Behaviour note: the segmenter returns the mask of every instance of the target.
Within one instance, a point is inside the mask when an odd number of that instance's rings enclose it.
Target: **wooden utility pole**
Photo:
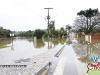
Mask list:
[[[49,37],[49,20],[50,18],[49,13],[49,9],[54,9],[52,8],[45,8],[43,9],[48,9],[48,17],[47,15],[48,23],[48,39]]]

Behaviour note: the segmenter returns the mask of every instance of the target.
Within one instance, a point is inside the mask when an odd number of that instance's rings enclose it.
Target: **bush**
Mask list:
[[[100,29],[94,29],[93,32],[93,34],[100,33]]]
[[[34,36],[38,37],[37,38],[37,39],[41,39],[42,37],[45,33],[45,31],[44,30],[36,29],[34,32]]]
[[[42,36],[46,38],[48,37],[48,33],[46,33]]]

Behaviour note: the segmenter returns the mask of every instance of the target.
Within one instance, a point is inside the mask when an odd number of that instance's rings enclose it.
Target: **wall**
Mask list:
[[[100,34],[93,34],[92,37],[92,39],[100,39]]]

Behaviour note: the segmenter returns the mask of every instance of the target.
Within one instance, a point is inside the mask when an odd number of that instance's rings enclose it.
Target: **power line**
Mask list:
[[[45,20],[46,19],[42,17],[44,16],[42,16],[35,10],[25,3],[19,0],[21,2],[11,0],[11,1],[24,8],[32,13],[33,13],[37,16],[40,17]],[[24,5],[24,6],[23,7],[23,5]]]
[[[2,4],[4,4],[9,7],[11,8],[14,9],[14,10],[12,10],[11,9],[9,10],[9,9],[3,7],[0,7],[2,9],[12,13],[17,14],[17,15],[20,15],[28,18],[33,19],[35,20],[36,18],[34,18],[30,16],[27,16],[27,14],[29,14],[29,13],[27,13],[15,7],[13,7],[9,4],[0,1]],[[18,10],[19,12],[14,12]],[[21,14],[24,13],[24,14]],[[14,11],[14,10],[16,10]],[[20,13],[21,12],[21,13]]]

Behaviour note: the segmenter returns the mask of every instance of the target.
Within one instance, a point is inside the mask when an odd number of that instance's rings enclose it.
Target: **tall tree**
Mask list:
[[[85,31],[83,32],[87,33],[86,29],[87,31],[87,26],[86,17],[85,16],[81,17],[83,16],[78,16],[75,20],[73,25],[75,25],[73,27],[74,31],[80,32]],[[88,30],[89,32],[93,33],[93,31],[97,31],[95,30],[99,28],[100,30],[100,23],[99,25],[100,21],[100,14],[99,14],[93,17],[91,17],[92,23],[91,21],[91,26],[89,23]],[[90,24],[90,20],[88,20],[89,22]]]
[[[99,12],[98,9],[92,9],[90,8],[86,10],[81,10],[81,11],[77,13],[77,15],[86,17],[87,25],[87,33],[89,33],[89,25],[88,20],[90,20],[90,26],[91,24],[91,18],[98,15]]]

